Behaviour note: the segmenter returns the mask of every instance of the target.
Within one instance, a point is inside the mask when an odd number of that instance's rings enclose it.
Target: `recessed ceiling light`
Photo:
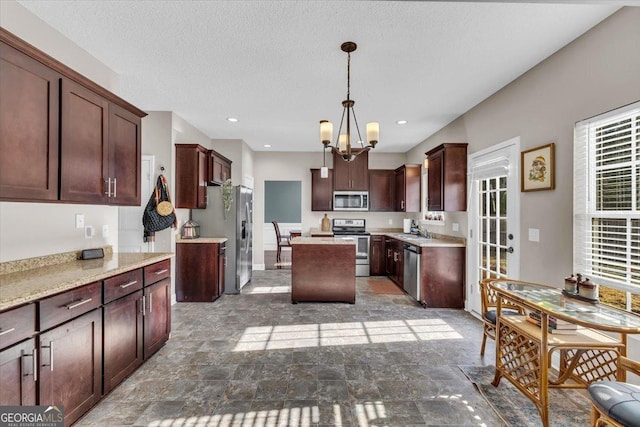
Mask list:
[[[238,122],[238,119],[233,117],[228,117],[226,120],[230,122]]]
[[[407,120],[399,120],[395,122],[399,125],[402,125],[407,124]]]
[[[269,144],[264,144],[263,147],[266,148],[271,148],[271,145]]]

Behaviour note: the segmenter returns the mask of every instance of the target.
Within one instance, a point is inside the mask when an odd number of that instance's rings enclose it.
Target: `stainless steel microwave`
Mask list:
[[[333,196],[333,211],[369,211],[369,193],[366,191],[334,191]]]

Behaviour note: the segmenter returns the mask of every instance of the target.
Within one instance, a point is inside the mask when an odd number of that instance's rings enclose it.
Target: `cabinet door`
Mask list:
[[[171,315],[170,306],[171,302],[170,289],[170,278],[166,278],[144,289],[144,359],[148,358],[162,347],[169,337],[171,325]]]
[[[197,171],[198,175],[197,180],[197,198],[195,207],[201,209],[205,209],[207,205],[207,194],[208,168],[208,158],[207,153],[201,150],[197,150]]]
[[[312,204],[311,211],[333,211],[333,169],[328,169],[328,178],[321,178],[321,169],[311,169],[311,192]]]
[[[102,328],[102,308],[93,311],[40,335],[39,340],[40,355],[39,366],[39,405],[64,405],[64,425],[71,425],[94,405],[101,398]]]
[[[122,205],[139,206],[141,199],[141,119],[136,115],[111,103],[109,119],[109,176],[112,180],[112,196],[110,200],[111,204]]]
[[[385,259],[386,263],[385,264],[386,275],[393,279],[395,272],[395,268],[394,253],[393,244],[391,239],[385,239],[385,255],[386,253]]]
[[[208,165],[210,157],[206,149],[196,144],[180,144],[176,146],[176,187],[175,204],[176,208],[185,208],[189,209],[200,208],[206,208],[206,194],[208,178]]]
[[[340,155],[336,153],[333,153],[333,190],[338,191],[351,190],[350,163],[344,161]]]
[[[440,211],[444,209],[443,202],[444,189],[443,186],[443,159],[444,151],[440,151],[429,155],[428,160],[428,198],[427,202],[429,211]]]
[[[103,393],[107,393],[137,369],[143,363],[143,327],[142,304],[142,290],[138,290],[130,295],[112,302],[104,306],[104,354]]]
[[[217,273],[218,295],[222,295],[224,291],[225,281],[225,272],[227,263],[226,252],[226,243],[222,243],[219,248],[218,261]]]
[[[363,191],[369,191],[368,157],[368,150],[366,152],[359,154],[353,161],[349,163],[351,186],[350,190]]]
[[[464,308],[465,268],[465,248],[455,247],[433,247],[431,248],[423,248],[421,256],[421,291],[420,296],[421,302],[425,307]]]
[[[385,212],[390,211],[394,211],[394,205],[395,201],[394,197],[395,193],[395,174],[394,170],[369,170],[369,183],[370,211],[381,211]]]
[[[371,236],[370,245],[370,276],[376,276],[385,275],[386,269],[386,260],[384,244],[384,236]]]
[[[0,406],[13,406],[36,405],[37,356],[35,342],[33,338],[0,351]]]
[[[58,200],[58,161],[59,140],[58,133],[59,101],[59,74],[4,43],[0,43],[0,154],[0,200]]]
[[[61,134],[60,201],[92,203],[107,203],[110,190],[108,180],[108,104],[107,100],[78,84],[63,78],[61,92]]]
[[[215,243],[178,243],[176,247],[176,297],[178,302],[210,302],[215,300],[219,297],[218,266],[219,261],[218,256],[218,250],[219,244]]]
[[[405,185],[406,171],[404,167],[402,167],[395,170],[395,195],[396,193],[395,202],[395,211],[399,211],[402,212],[406,211],[406,205],[405,196],[406,198],[405,189]]]

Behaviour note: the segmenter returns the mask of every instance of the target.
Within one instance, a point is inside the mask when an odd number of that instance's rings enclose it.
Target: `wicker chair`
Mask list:
[[[496,292],[489,288],[488,283],[495,279],[485,279],[480,281],[481,301],[482,307],[483,333],[480,355],[484,355],[487,337],[495,340],[497,320],[497,313],[496,311],[498,298]],[[502,302],[502,315],[517,315],[524,314],[524,309],[508,301],[504,300]]]
[[[591,415],[591,427],[597,427],[607,425],[618,427],[636,427],[640,426],[640,386],[631,384],[624,382],[603,380],[592,383],[588,386],[588,391],[592,402]],[[618,361],[618,369],[628,371],[640,376],[640,363],[625,357],[621,356]]]
[[[289,242],[289,237],[285,236],[284,237],[281,235],[278,223],[276,221],[272,221],[275,231],[277,243],[277,258],[276,262],[279,263],[281,262],[281,248],[284,247],[291,247],[290,240]]]

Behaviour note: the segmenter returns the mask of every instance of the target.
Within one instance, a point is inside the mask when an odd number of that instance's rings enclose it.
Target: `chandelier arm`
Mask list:
[[[359,140],[361,146],[364,148],[364,141],[361,136],[357,120],[353,106],[352,105],[351,110],[353,117],[353,121],[355,124],[358,136],[358,140]]]
[[[343,107],[343,112],[338,130],[337,135],[336,141],[336,145],[335,145],[339,150],[339,140],[343,124],[345,115],[347,108],[345,107]]]

